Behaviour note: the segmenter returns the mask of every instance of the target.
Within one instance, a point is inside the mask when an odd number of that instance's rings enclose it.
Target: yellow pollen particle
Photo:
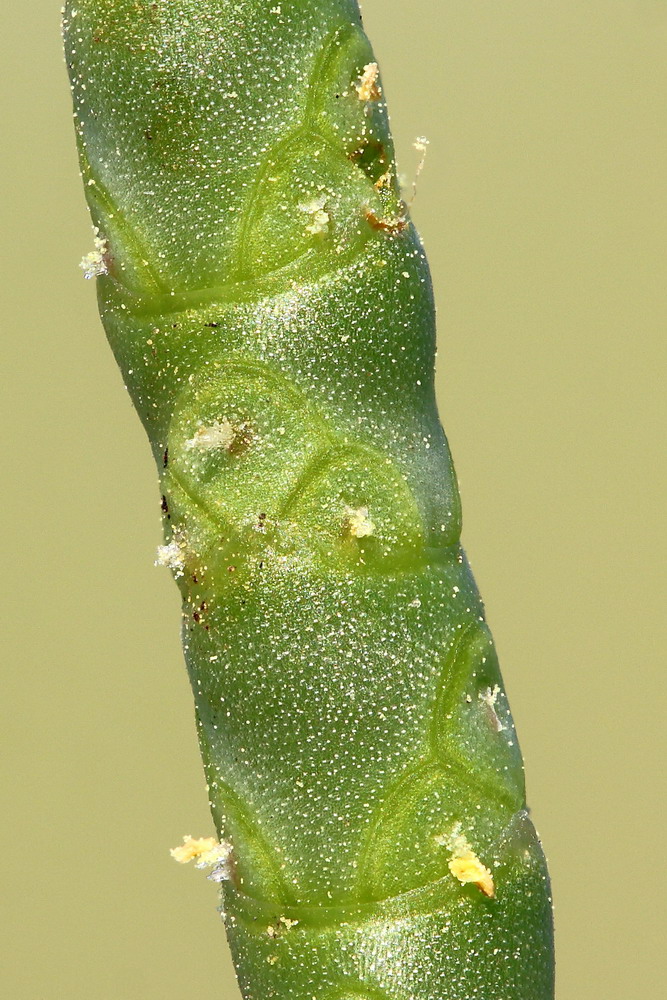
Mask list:
[[[196,839],[189,835],[183,836],[183,844],[175,848],[170,850],[170,854],[178,863],[185,864],[192,860],[201,858],[219,846],[217,840],[213,837]]]
[[[451,852],[451,856],[448,865],[450,872],[462,883],[470,883],[475,885],[489,898],[495,897],[495,886],[492,874],[488,868],[484,866],[471,847],[462,831],[462,824],[458,821],[454,826],[449,836],[438,835],[434,838],[438,845],[448,847]]]
[[[363,538],[373,535],[375,531],[375,526],[369,516],[369,511],[367,507],[353,508],[346,506],[345,511],[345,529],[347,534],[356,538]]]
[[[375,61],[364,66],[359,82],[356,86],[357,93],[360,101],[366,102],[379,99],[381,92],[377,82],[379,74],[379,66]]]
[[[481,862],[471,849],[464,854],[450,859],[448,866],[452,874],[462,883],[473,883],[487,896],[491,898],[495,897],[495,886],[491,872]]]
[[[182,845],[169,851],[173,858],[183,865],[194,859],[196,869],[213,868],[212,872],[208,875],[208,879],[217,883],[230,880],[232,876],[232,866],[231,862],[232,850],[232,845],[225,841],[219,842],[213,837],[196,839],[189,836],[185,836]]]

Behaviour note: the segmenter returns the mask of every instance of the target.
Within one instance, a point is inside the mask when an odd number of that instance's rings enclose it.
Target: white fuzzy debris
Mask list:
[[[412,186],[412,192],[408,205],[412,206],[417,193],[417,186],[419,178],[424,168],[427,153],[427,149],[430,143],[428,139],[423,136],[418,136],[413,143],[413,148],[421,154],[416,170]]]
[[[184,442],[185,449],[207,451],[222,448],[229,451],[234,444],[237,436],[237,431],[229,420],[224,419],[211,425],[203,425],[199,426],[193,437]]]
[[[210,867],[213,869],[207,877],[209,880],[218,883],[231,880],[232,874],[232,844],[226,841],[222,841],[208,852],[200,857],[200,859],[195,863],[195,867],[199,869]]]
[[[305,228],[306,232],[312,235],[323,235],[327,233],[329,229],[330,217],[329,213],[325,210],[326,200],[326,196],[319,196],[298,206],[305,213],[310,216],[310,222]]]
[[[440,834],[435,836],[435,842],[440,846],[445,847],[455,855],[459,854],[470,848],[468,842],[462,831],[462,823],[459,821],[454,824],[449,834]]]
[[[106,260],[106,256],[108,253],[108,244],[107,240],[99,235],[99,230],[96,229],[94,239],[94,250],[90,252],[82,258],[80,265],[86,279],[91,279],[95,277],[108,274],[108,268]]]
[[[168,544],[158,546],[156,553],[155,566],[164,566],[172,570],[176,578],[182,577],[185,568],[184,547],[182,543],[178,538],[174,537]]]
[[[481,702],[487,706],[491,718],[498,732],[502,732],[505,728],[500,719],[496,711],[496,703],[501,690],[497,683],[493,688],[487,687],[484,691],[479,693],[479,698]]]
[[[230,881],[232,877],[232,872],[231,859],[229,857],[224,861],[219,862],[207,877],[210,881],[218,883],[225,881]]]
[[[358,84],[356,86],[357,93],[360,101],[367,102],[373,100],[377,100],[380,96],[380,90],[377,85],[377,81],[379,74],[379,67],[376,62],[372,62],[365,65]]]
[[[367,507],[353,508],[346,506],[345,511],[345,527],[348,534],[356,538],[363,538],[373,535],[375,531],[375,526],[369,516],[369,511]]]

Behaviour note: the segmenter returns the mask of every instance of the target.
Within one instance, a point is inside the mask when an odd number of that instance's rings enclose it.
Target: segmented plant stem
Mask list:
[[[455,476],[433,396],[434,310],[428,265],[399,188],[381,77],[354,0],[70,0],[65,11],[65,35],[84,185],[97,236],[83,269],[96,279],[104,328],[151,442],[159,474],[165,539],[156,561],[170,567],[183,597],[183,638],[212,810],[221,843],[214,856],[229,940],[245,1000],[549,1000],[553,995],[551,913],[545,860],[526,810],[521,756],[484,611],[460,544],[460,508]],[[183,853],[211,852],[205,842]]]

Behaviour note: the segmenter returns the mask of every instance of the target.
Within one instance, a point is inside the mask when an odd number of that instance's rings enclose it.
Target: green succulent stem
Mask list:
[[[355,0],[70,0],[64,24],[83,180],[98,239],[85,267],[96,278],[103,325],[153,449],[160,479],[165,538],[158,560],[171,567],[183,599],[182,633],[213,817],[230,855],[221,869],[221,905],[243,996],[247,1000],[547,1000],[553,996],[551,909],[544,857],[526,810],[522,761],[483,607],[460,545],[460,505],[455,475],[434,397],[434,307],[427,261],[399,189],[381,79]]]

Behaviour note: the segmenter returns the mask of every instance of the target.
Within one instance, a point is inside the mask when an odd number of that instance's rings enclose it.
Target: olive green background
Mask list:
[[[459,474],[464,506],[464,541],[488,608],[526,760],[530,802],[551,863],[557,914],[558,1000],[655,1000],[664,995],[665,865],[665,429],[667,170],[667,3],[663,0],[365,0],[365,20],[383,71],[402,169],[409,178],[419,158],[410,143],[420,134],[432,140],[414,209],[430,257],[439,307],[439,399]],[[15,1000],[234,1000],[238,997],[215,908],[215,890],[198,872],[173,864],[167,852],[183,835],[211,833],[179,636],[178,597],[166,571],[152,567],[160,530],[155,476],[147,446],[98,323],[93,285],[83,281],[77,264],[92,242],[75,157],[56,1],[33,0],[3,9],[2,298],[3,641],[2,970],[2,993]]]

